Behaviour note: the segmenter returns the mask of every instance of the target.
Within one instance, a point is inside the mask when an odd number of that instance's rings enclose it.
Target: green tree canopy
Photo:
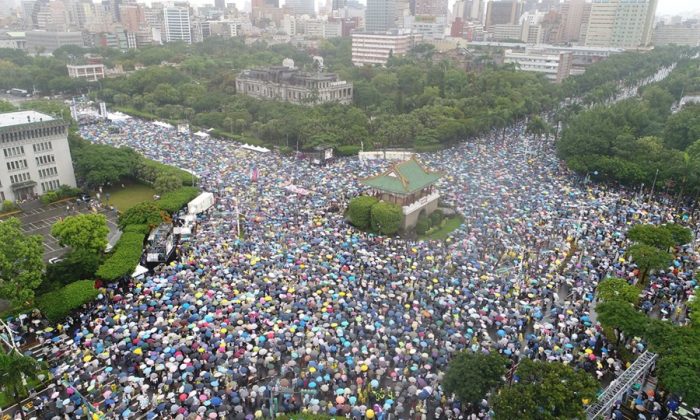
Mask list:
[[[599,298],[605,302],[618,301],[635,304],[639,301],[640,289],[628,283],[627,280],[620,278],[606,278],[598,284],[597,290]]]
[[[119,217],[118,223],[120,228],[123,229],[128,225],[147,225],[152,228],[170,219],[168,214],[164,211],[154,202],[142,202],[128,209],[123,213]]]
[[[655,247],[644,244],[636,244],[629,247],[628,254],[641,270],[641,280],[643,283],[650,270],[659,269],[666,267],[670,264],[673,258],[671,254],[666,251],[661,250]]]
[[[461,402],[476,404],[486,397],[488,393],[502,385],[506,367],[507,359],[495,352],[484,354],[480,352],[462,351],[453,357],[445,374],[442,384],[446,392],[455,394]]]
[[[0,223],[0,297],[11,300],[14,304],[21,304],[31,301],[34,296],[34,290],[41,284],[44,267],[42,238],[38,235],[27,236],[22,232],[20,221],[14,217]]]
[[[383,234],[388,235],[394,234],[400,229],[403,218],[402,208],[396,204],[380,201],[380,202],[371,207],[371,225],[373,229]]]
[[[361,229],[368,229],[371,225],[371,208],[379,201],[375,198],[370,196],[358,196],[350,201],[348,205],[348,215],[351,223],[355,226]]]
[[[52,227],[51,234],[58,239],[61,246],[68,246],[74,249],[96,253],[96,254],[104,251],[108,242],[107,237],[109,230],[106,217],[102,214],[81,214],[67,217],[62,220],[55,223]]]
[[[108,183],[116,183],[122,178],[133,175],[140,157],[136,152],[128,148],[116,148],[105,145],[91,145],[88,147],[82,147],[72,151],[74,159],[76,172],[79,178],[83,179],[91,187],[104,185]]]
[[[674,245],[674,239],[672,233],[668,230],[662,227],[645,224],[638,224],[629,229],[626,236],[633,241],[658,248],[662,250],[667,250]]]
[[[678,246],[688,244],[692,241],[692,230],[686,227],[673,223],[668,224],[664,224],[660,228],[670,233],[674,245]]]
[[[514,385],[501,391],[494,399],[493,406],[497,419],[560,419],[585,418],[584,401],[593,402],[600,385],[594,377],[582,370],[575,370],[570,366],[558,363],[534,362],[527,358],[519,363],[516,375],[519,379]]]
[[[6,353],[0,350],[0,386],[6,390],[16,404],[19,404],[23,398],[27,395],[26,381],[37,381],[42,371],[42,365],[34,359],[30,357],[22,355],[17,351],[11,351]],[[22,415],[24,419],[24,414],[21,409]]]

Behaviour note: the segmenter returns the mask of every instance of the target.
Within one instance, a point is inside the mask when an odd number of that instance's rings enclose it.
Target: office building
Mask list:
[[[541,73],[549,80],[556,83],[560,83],[571,74],[572,63],[572,54],[564,52],[557,54],[553,54],[546,51],[534,49],[529,49],[523,52],[507,49],[504,55],[504,64],[514,64],[517,70],[532,72]]]
[[[369,32],[384,32],[392,29],[396,27],[396,4],[395,0],[367,0],[367,4],[365,12],[365,30]]]
[[[65,121],[56,119],[48,115],[33,111],[20,111],[0,114],[0,147],[3,151],[0,155],[0,200],[22,200],[32,198],[65,185],[76,187],[76,182],[67,138],[68,125]]]
[[[294,15],[302,16],[301,15],[315,16],[315,4],[314,0],[286,0],[285,7],[291,10]]]
[[[142,5],[136,4],[123,4],[119,6],[120,10],[120,21],[124,28],[126,30],[130,32],[137,32],[144,27],[146,22],[145,20],[144,9]]]
[[[590,46],[633,48],[645,47],[651,44],[654,18],[656,12],[657,0],[594,0],[591,6],[591,10],[586,34],[585,45]]]
[[[261,99],[279,100],[298,104],[311,105],[334,102],[344,104],[352,104],[353,94],[353,84],[346,81],[340,80],[335,73],[311,73],[303,72],[298,69],[282,66],[245,70],[236,78],[236,92],[242,94]]]
[[[15,49],[26,49],[26,36],[25,32],[5,31],[0,32],[0,48]]]
[[[104,64],[86,64],[78,65],[68,64],[67,66],[68,74],[70,78],[82,79],[89,81],[96,81],[105,77],[105,68]]]
[[[448,0],[415,0],[415,16],[447,16],[448,8]]]
[[[678,45],[694,47],[700,45],[700,21],[695,20],[680,23],[670,24],[659,23],[656,27],[652,39],[652,44],[655,46]]]
[[[560,9],[560,27],[558,32],[556,41],[562,43],[567,43],[581,41],[585,40],[582,36],[585,32],[583,25],[588,23],[591,11],[591,4],[583,0],[569,0],[561,4]]]
[[[192,42],[190,27],[190,22],[189,7],[172,6],[163,8],[165,35],[165,42],[183,42],[191,44]]]
[[[494,25],[513,25],[518,23],[523,11],[523,5],[521,1],[515,0],[505,0],[501,1],[490,1],[487,6],[485,22],[487,29]]]
[[[27,50],[33,53],[40,52],[50,53],[59,48],[65,45],[73,45],[81,47],[84,47],[84,43],[83,34],[80,32],[59,32],[35,30],[25,32],[26,38],[26,44]]]
[[[401,56],[405,54],[418,42],[423,39],[421,35],[395,31],[375,33],[364,32],[352,34],[352,61],[354,65],[361,66],[366,64],[373,65],[386,65],[390,56]]]

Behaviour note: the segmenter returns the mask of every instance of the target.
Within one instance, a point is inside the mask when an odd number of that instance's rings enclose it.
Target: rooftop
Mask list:
[[[0,128],[13,126],[42,121],[50,121],[55,119],[48,115],[34,111],[17,111],[19,112],[0,113]]]
[[[387,171],[378,175],[362,179],[360,183],[382,191],[404,195],[413,193],[422,189],[438,181],[443,175],[443,173],[426,170],[417,160],[413,157],[406,161],[395,164]]]

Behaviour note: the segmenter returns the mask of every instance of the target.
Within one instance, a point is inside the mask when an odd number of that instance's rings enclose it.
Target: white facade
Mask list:
[[[653,30],[653,23],[657,5],[657,0],[593,0],[586,35],[585,46],[592,46],[634,48],[643,47],[650,44]]]
[[[67,65],[68,74],[70,78],[80,78],[85,79],[89,81],[94,81],[105,78],[105,68],[104,64],[69,65],[71,64]]]
[[[20,200],[34,197],[59,188],[60,185],[76,186],[75,177],[67,138],[68,124],[61,120],[57,120],[48,115],[32,111],[15,112],[0,114],[0,178],[0,200]]]
[[[185,7],[178,7],[175,6],[163,8],[165,33],[166,37],[166,42],[176,42],[180,41],[190,44],[192,43],[190,24],[189,8]]]
[[[571,53],[550,54],[544,51],[535,50],[531,50],[523,52],[516,52],[512,50],[506,50],[504,56],[504,64],[514,64],[518,70],[540,73],[544,74],[546,78],[554,82],[560,82],[570,75],[572,59]]]
[[[353,99],[353,84],[339,79],[335,73],[306,73],[294,68],[282,67],[271,67],[269,68],[244,70],[236,79],[236,92],[242,94],[260,99],[279,100],[299,104],[310,105],[333,102],[344,104],[351,104]]]
[[[397,32],[388,32],[384,33],[352,33],[352,61],[354,65],[361,66],[366,64],[373,65],[386,65],[390,56],[400,56],[406,54],[413,45],[421,40],[422,36],[418,34],[414,34]]]

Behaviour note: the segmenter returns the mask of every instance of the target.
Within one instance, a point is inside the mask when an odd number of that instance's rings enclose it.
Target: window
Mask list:
[[[14,184],[30,180],[30,174],[27,172],[19,174],[13,175],[10,176],[10,180],[12,184]]]
[[[55,156],[53,155],[43,155],[35,157],[35,158],[37,165],[40,166],[50,164],[55,162]]]
[[[41,169],[39,170],[39,174],[40,178],[45,178],[52,177],[57,175],[57,168],[55,167],[51,167],[49,168]]]
[[[48,141],[46,142],[37,143],[33,145],[33,149],[35,153],[41,152],[48,151],[52,150],[52,142]]]
[[[14,146],[16,147],[12,147],[3,149],[3,151],[5,158],[10,158],[24,155],[25,151],[23,146]]]
[[[25,169],[28,167],[27,161],[28,160],[24,159],[23,160],[11,161],[6,163],[8,170],[8,171],[12,171],[16,170]]]

